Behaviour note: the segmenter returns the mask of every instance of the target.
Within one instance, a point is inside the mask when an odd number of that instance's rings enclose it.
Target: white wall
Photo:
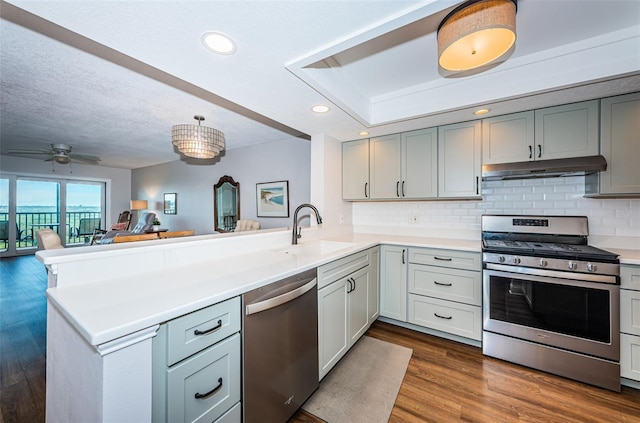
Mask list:
[[[132,195],[137,199],[145,199],[149,201],[149,211],[153,211],[158,215],[163,227],[173,230],[194,229],[197,234],[213,233],[213,185],[217,183],[221,176],[228,175],[240,184],[240,214],[242,219],[251,219],[260,221],[262,229],[291,226],[291,218],[257,218],[256,201],[256,183],[289,180],[289,201],[290,217],[299,204],[309,202],[310,194],[310,142],[292,137],[286,140],[224,151],[224,155],[211,161],[203,161],[201,165],[193,161],[187,162],[183,160],[132,170]],[[177,193],[177,215],[163,215],[163,193]]]
[[[52,164],[43,160],[9,156],[0,156],[0,175],[10,175],[61,179],[74,180],[86,180],[107,182],[106,217],[107,225],[117,220],[119,213],[129,209],[131,196],[131,173],[130,169],[124,169],[101,166],[77,164],[67,165]]]
[[[520,180],[483,182],[483,201],[434,201],[353,203],[353,220],[359,231],[384,231],[391,226],[395,228],[396,233],[402,232],[416,235],[476,239],[480,239],[480,215],[485,214],[579,215],[588,217],[591,243],[605,247],[631,248],[640,249],[640,199],[596,199],[584,198],[584,177]],[[419,221],[415,224],[410,224],[409,216],[416,216]]]

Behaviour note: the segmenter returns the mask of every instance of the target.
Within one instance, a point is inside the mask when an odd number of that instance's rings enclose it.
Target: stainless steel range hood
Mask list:
[[[482,165],[482,179],[486,181],[497,180],[560,177],[585,175],[606,170],[607,166],[606,160],[602,155],[594,156],[534,161]]]

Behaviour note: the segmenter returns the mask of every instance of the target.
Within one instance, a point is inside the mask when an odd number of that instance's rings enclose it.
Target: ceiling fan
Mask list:
[[[72,147],[66,144],[51,144],[51,149],[45,149],[25,150],[11,149],[6,152],[10,155],[22,156],[23,155],[35,155],[46,156],[45,161],[54,161],[60,164],[67,164],[73,161],[88,164],[98,164],[101,159],[97,156],[87,154],[75,153],[71,153]]]

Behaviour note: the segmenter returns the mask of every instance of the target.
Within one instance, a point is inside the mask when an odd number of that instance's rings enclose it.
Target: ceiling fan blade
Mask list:
[[[75,161],[90,164],[96,164],[102,160],[99,157],[90,155],[83,155],[71,154],[69,156],[72,161]]]
[[[43,150],[45,149],[39,150],[14,150],[12,149],[7,151],[8,154],[41,154],[39,155],[46,154],[51,154],[53,153],[49,150]]]

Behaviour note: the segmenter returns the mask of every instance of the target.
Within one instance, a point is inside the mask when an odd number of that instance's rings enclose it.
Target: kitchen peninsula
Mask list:
[[[88,247],[55,251],[40,251],[37,256],[49,269],[47,345],[47,418],[49,422],[66,421],[151,421],[152,399],[152,340],[160,324],[306,270],[311,269],[380,244],[453,250],[480,254],[480,240],[458,239],[438,239],[419,237],[352,233],[350,229],[306,229],[299,246],[291,246],[289,230],[276,230],[239,236],[199,236],[186,240],[162,240],[152,244],[143,243],[139,245]],[[627,256],[627,264],[640,264],[640,253]]]

